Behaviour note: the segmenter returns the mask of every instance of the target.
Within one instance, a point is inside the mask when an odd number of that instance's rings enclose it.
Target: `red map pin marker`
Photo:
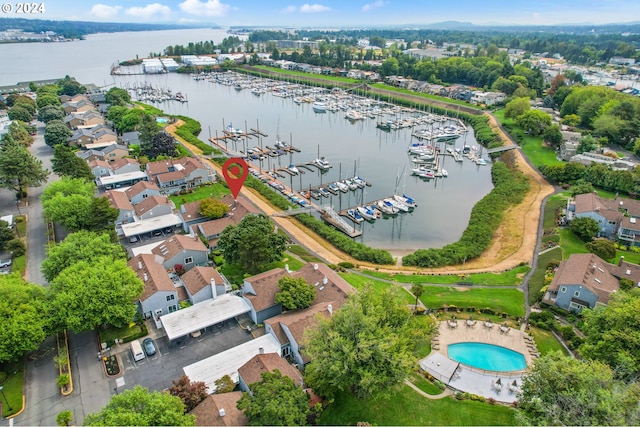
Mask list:
[[[241,158],[229,158],[224,164],[222,168],[222,173],[234,197],[236,199],[249,173],[249,168],[246,162]]]

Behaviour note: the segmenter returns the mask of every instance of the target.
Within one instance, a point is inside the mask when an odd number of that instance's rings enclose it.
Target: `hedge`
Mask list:
[[[181,126],[176,128],[175,133],[189,143],[197,147],[206,155],[211,154],[215,151],[214,148],[208,145],[202,141],[197,137],[201,131],[201,125],[198,121],[193,119],[186,116],[174,116],[186,122]]]

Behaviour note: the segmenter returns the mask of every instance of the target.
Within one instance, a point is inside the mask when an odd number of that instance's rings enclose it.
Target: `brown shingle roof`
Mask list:
[[[594,254],[572,254],[569,259],[561,262],[552,282],[549,286],[549,291],[557,291],[563,285],[581,285],[587,288],[596,294],[600,303],[607,304],[611,294],[619,290],[619,280],[611,274],[609,270],[610,265]]]
[[[134,159],[130,158],[123,158],[116,161],[111,164],[111,167],[114,171],[119,169],[125,166],[130,164],[134,164],[138,166],[139,167],[140,165],[138,161]]]
[[[303,310],[297,310],[284,313],[266,320],[265,323],[270,325],[274,331],[279,342],[284,345],[290,342],[289,338],[285,333],[284,328],[288,329],[291,335],[298,345],[302,346],[304,331],[309,328],[314,327],[317,323],[316,314],[325,317],[329,317],[329,305],[333,311],[333,304],[327,303],[320,303]]]
[[[208,252],[208,250],[200,240],[196,237],[192,237],[184,235],[177,234],[164,241],[152,249],[153,254],[163,257],[165,260],[173,257],[184,250]]]
[[[256,294],[248,293],[243,294],[251,303],[255,311],[260,311],[275,305],[274,298],[279,289],[278,283],[279,279],[288,274],[283,268],[276,268],[245,279],[245,282],[249,282]]]
[[[195,220],[201,218],[205,218],[199,213],[200,201],[196,201],[194,202],[186,203],[181,206],[180,210],[182,214],[183,220],[188,221]]]
[[[148,212],[157,206],[161,205],[165,205],[171,208],[171,204],[166,196],[160,196],[154,195],[148,197],[136,205],[135,206],[136,215],[139,216]]]
[[[272,372],[277,369],[283,376],[287,376],[293,380],[296,385],[303,386],[303,379],[299,370],[294,367],[276,353],[257,354],[238,369],[238,373],[248,386],[249,385],[263,381],[261,375],[264,372]]]
[[[130,199],[134,197],[142,192],[146,190],[155,190],[159,192],[160,190],[156,184],[149,181],[142,180],[125,190],[125,192]]]
[[[203,235],[208,238],[212,236],[217,236],[222,233],[225,228],[230,225],[235,225],[237,222],[234,217],[224,217],[219,219],[207,221],[199,224],[197,224],[198,231]]]
[[[98,159],[97,159],[90,161],[88,164],[91,169],[93,169],[97,167],[102,167],[108,169],[112,169],[112,165],[108,162],[104,160]]]
[[[241,426],[248,425],[248,419],[241,410],[237,409],[237,403],[243,393],[238,391],[229,393],[213,394],[209,395],[206,399],[193,409],[190,413],[196,416],[195,426]],[[220,409],[224,409],[224,416],[220,416]]]
[[[166,182],[178,181],[186,178],[187,175],[184,170],[182,171],[177,171],[167,172],[162,174],[156,175],[156,178],[159,183]]]
[[[636,284],[640,283],[640,265],[629,263],[622,260],[616,265],[609,264],[609,270],[611,274],[620,279],[624,278],[631,280]]]
[[[112,207],[122,210],[134,210],[134,208],[131,204],[127,196],[124,192],[115,190],[109,190],[105,194],[109,201]]]
[[[194,295],[205,287],[211,285],[212,279],[216,285],[224,285],[224,280],[218,271],[212,267],[196,266],[184,274],[181,278],[186,287],[191,295]]]
[[[143,302],[157,291],[175,291],[176,289],[173,283],[169,277],[163,265],[157,262],[155,255],[149,254],[141,254],[128,261],[128,265],[144,283],[144,290],[139,299]]]

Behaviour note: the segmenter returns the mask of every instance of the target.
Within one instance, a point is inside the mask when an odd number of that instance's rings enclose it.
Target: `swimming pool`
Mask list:
[[[460,363],[477,368],[486,370],[503,372],[521,370],[527,367],[524,356],[520,353],[507,348],[486,343],[468,342],[463,342],[448,345],[448,357]]]

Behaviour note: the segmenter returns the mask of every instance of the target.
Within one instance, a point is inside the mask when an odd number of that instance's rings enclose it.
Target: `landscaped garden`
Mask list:
[[[111,356],[107,356],[103,357],[103,363],[104,363],[107,374],[107,375],[112,376],[118,375],[120,372],[120,368],[116,355],[109,355]]]
[[[214,198],[220,198],[231,193],[229,189],[221,183],[216,183],[209,185],[203,185],[186,194],[173,195],[168,198],[175,204],[177,210],[181,208],[182,204],[213,197]]]
[[[363,273],[379,279],[388,280],[400,283],[425,284],[456,284],[460,282],[471,283],[475,285],[496,286],[519,286],[530,268],[529,266],[523,265],[502,273],[476,273],[460,275],[446,275],[412,274],[386,273],[375,271],[363,271]]]
[[[433,310],[438,310],[444,307],[449,308],[453,306],[459,309],[474,308],[478,310],[490,309],[494,314],[499,315],[503,313],[511,317],[523,317],[525,313],[524,302],[524,295],[520,290],[516,289],[501,288],[497,289],[490,288],[456,287],[435,287],[425,286],[425,290],[420,299],[425,306]]]
[[[4,394],[0,394],[2,405],[2,418],[5,418],[16,413],[21,410],[23,401],[24,364],[24,360],[21,360],[10,363],[4,363],[0,372],[0,385]]]
[[[148,335],[148,330],[143,322],[132,323],[123,327],[119,328],[111,326],[106,329],[99,329],[98,334],[99,332],[100,343],[106,343],[108,347],[114,346],[116,338],[121,343],[126,343],[144,336]]]

